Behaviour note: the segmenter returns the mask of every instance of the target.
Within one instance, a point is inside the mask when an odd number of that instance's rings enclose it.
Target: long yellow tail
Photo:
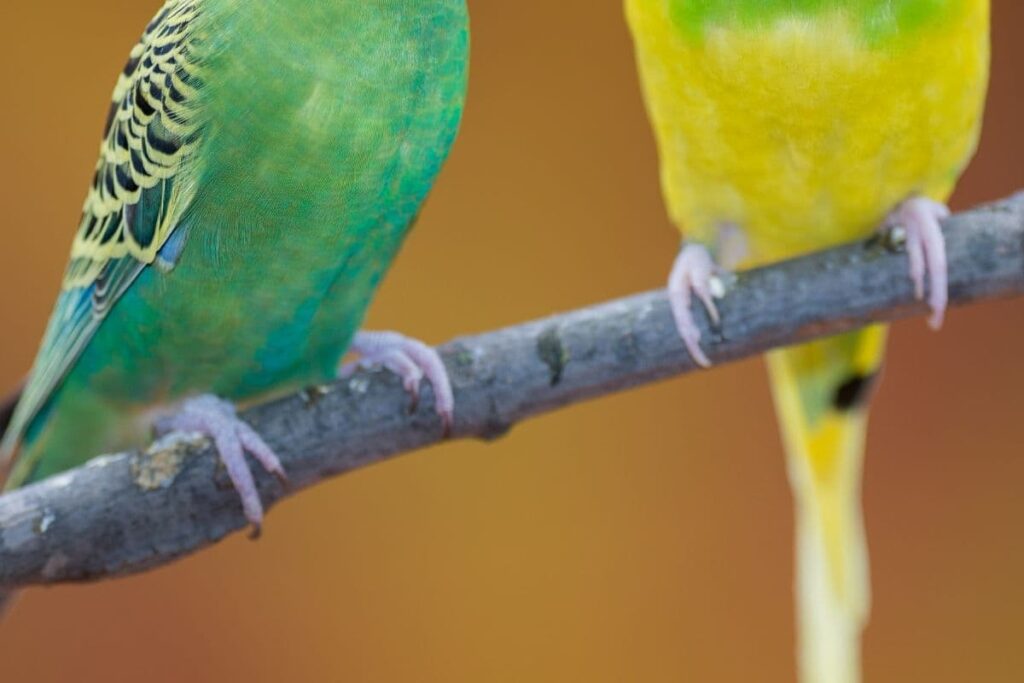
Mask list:
[[[788,462],[788,470],[796,506],[796,592],[800,679],[804,683],[855,683],[860,680],[860,638],[870,610],[869,570],[860,499],[868,398],[881,365],[886,333],[885,328],[876,327],[769,354],[768,361],[774,396]]]

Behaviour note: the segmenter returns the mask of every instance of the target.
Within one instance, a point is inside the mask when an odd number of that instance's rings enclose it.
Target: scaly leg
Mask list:
[[[233,484],[241,499],[245,516],[254,528],[254,535],[258,535],[263,521],[263,508],[255,482],[244,455],[248,450],[266,470],[285,481],[287,477],[279,458],[254,429],[239,418],[233,404],[212,395],[204,395],[185,401],[178,413],[170,416],[158,418],[154,424],[155,432],[161,436],[171,432],[198,432],[212,440]]]
[[[710,361],[700,346],[701,332],[692,314],[693,294],[701,301],[714,325],[720,324],[720,317],[714,301],[715,291],[716,273],[719,269],[707,248],[697,243],[689,243],[683,247],[676,259],[668,280],[668,296],[678,332],[693,360],[699,365],[706,368],[712,366]]]
[[[414,409],[418,402],[420,382],[425,378],[433,385],[435,399],[435,409],[442,421],[445,435],[450,434],[454,419],[454,399],[452,385],[445,365],[437,352],[422,342],[394,332],[357,332],[349,349],[361,357],[342,366],[339,372],[339,378],[348,378],[359,368],[383,367],[400,377],[406,390],[412,396]]]
[[[905,242],[910,264],[910,276],[915,288],[915,296],[920,300],[925,299],[925,276],[928,275],[928,302],[932,312],[929,323],[933,329],[939,329],[942,325],[948,301],[948,270],[944,236],[939,222],[951,214],[945,205],[925,197],[912,197],[899,205],[889,214],[884,227],[889,231],[900,230],[905,234]]]

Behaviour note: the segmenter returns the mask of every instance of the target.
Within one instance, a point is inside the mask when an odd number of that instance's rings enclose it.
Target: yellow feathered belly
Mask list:
[[[977,144],[988,66],[988,2],[966,1],[954,16],[878,45],[869,44],[848,17],[839,12],[808,18],[789,18],[765,26],[710,27],[700,40],[685,37],[671,21],[665,0],[627,0],[627,11],[636,41],[641,74],[662,160],[662,183],[673,221],[692,238],[712,244],[721,224],[736,224],[746,233],[751,262],[770,261],[869,234],[899,201],[918,193],[944,202]]]

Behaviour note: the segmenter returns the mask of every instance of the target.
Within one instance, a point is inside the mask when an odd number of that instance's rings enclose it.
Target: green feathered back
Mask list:
[[[10,486],[76,465],[85,457],[138,442],[146,428],[142,415],[150,407],[209,391],[237,401],[330,378],[444,161],[459,126],[467,78],[468,26],[464,0],[169,0],[146,32],[115,92],[113,121],[76,245],[64,290],[3,450],[9,454],[24,441]],[[100,210],[110,217],[105,235],[84,237],[89,220]],[[129,248],[125,235],[146,235],[145,248]]]

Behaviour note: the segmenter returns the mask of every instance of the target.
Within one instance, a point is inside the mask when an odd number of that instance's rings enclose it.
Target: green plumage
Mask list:
[[[738,23],[752,26],[782,20],[811,20],[828,13],[842,13],[856,23],[870,42],[879,42],[898,37],[905,37],[909,33],[936,20],[963,4],[962,0],[830,0],[668,0],[672,18],[690,36],[700,38],[709,27],[720,25],[732,26]]]
[[[80,464],[80,458],[139,442],[146,432],[145,410],[203,392],[240,400],[331,378],[377,287],[426,196],[458,130],[467,78],[468,26],[464,0],[170,0],[147,33],[115,95],[114,110],[125,112],[105,143],[97,188],[91,193],[64,291],[4,448],[9,454],[21,442],[19,460],[8,487]],[[106,206],[131,233],[83,239],[90,220]]]

